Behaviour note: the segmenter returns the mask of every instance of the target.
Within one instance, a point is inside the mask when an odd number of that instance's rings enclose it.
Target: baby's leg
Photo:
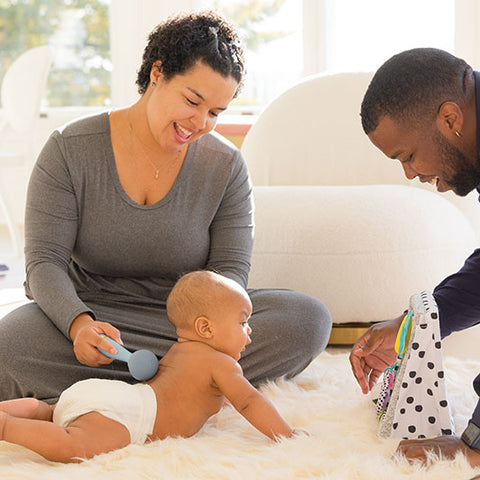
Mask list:
[[[34,398],[20,398],[1,402],[0,403],[0,412],[4,412],[13,417],[33,419],[51,421],[53,413],[53,406]]]
[[[78,418],[67,427],[61,427],[51,422],[47,422],[34,419],[13,417],[4,412],[0,412],[0,439],[25,447],[41,455],[48,460],[67,463],[74,462],[79,462],[83,459],[87,459],[99,454],[104,453],[127,446],[130,442],[130,435],[128,429],[123,425],[96,412],[85,414]]]

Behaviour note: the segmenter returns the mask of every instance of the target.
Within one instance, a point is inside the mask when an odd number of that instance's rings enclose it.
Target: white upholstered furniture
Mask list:
[[[371,144],[361,128],[359,113],[361,100],[371,77],[369,73],[312,76],[285,92],[264,110],[245,138],[242,149],[255,185],[256,213],[256,235],[249,286],[257,288],[270,286],[296,289],[322,299],[330,310],[338,330],[342,326],[356,327],[399,315],[407,307],[410,294],[432,289],[447,275],[459,269],[468,255],[476,248],[480,234],[480,207],[475,192],[464,198],[439,194],[405,178],[398,162],[386,158]],[[480,331],[476,327],[446,340],[452,352],[471,355],[480,339]]]

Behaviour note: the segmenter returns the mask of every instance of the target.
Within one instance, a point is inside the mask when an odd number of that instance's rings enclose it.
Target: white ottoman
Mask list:
[[[477,245],[475,233],[466,218],[453,204],[434,193],[421,189],[396,185],[364,186],[255,186],[256,218],[256,230],[249,287],[254,288],[270,287],[295,289],[321,299],[330,310],[335,325],[366,323],[397,317],[407,307],[410,296],[424,290],[431,290],[446,276],[458,270]]]

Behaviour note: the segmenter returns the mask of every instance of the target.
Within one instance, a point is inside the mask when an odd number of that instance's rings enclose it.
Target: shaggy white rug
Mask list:
[[[374,408],[370,399],[362,395],[351,373],[347,354],[322,353],[310,367],[293,381],[278,381],[262,387],[263,393],[272,400],[291,425],[308,430],[312,436],[286,440],[276,444],[258,432],[230,407],[225,408],[209,421],[195,437],[188,439],[169,439],[142,446],[131,445],[124,449],[97,457],[81,464],[69,465],[54,464],[23,448],[0,441],[0,479],[32,480],[45,479],[78,480],[92,479],[113,480],[149,479],[182,480],[198,479],[267,480],[299,479],[354,480],[395,479],[430,480],[467,480],[480,473],[480,469],[471,469],[463,457],[459,456],[453,461],[437,461],[428,469],[415,465],[409,465],[405,460],[392,458],[397,441],[377,438]],[[480,362],[460,360],[450,357],[444,359],[449,397],[457,430],[461,432],[465,426],[476,401],[471,381],[480,369]]]

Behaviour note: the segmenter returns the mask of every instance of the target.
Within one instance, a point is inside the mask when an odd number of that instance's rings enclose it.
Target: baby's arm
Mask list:
[[[217,386],[238,412],[242,414],[253,426],[270,438],[276,440],[279,436],[287,437],[291,437],[294,433],[293,429],[289,426],[281,416],[273,404],[254,388],[244,376],[240,365],[231,358],[227,357],[218,363],[214,373],[214,381]]]
[[[51,422],[33,419],[14,417],[4,412],[0,412],[0,440],[4,440],[30,449],[41,455],[48,460],[67,463],[78,462],[82,459],[87,459],[99,454],[122,448],[130,443],[130,434],[125,426],[96,412],[92,412],[81,416],[74,421],[66,428],[61,427]]]

